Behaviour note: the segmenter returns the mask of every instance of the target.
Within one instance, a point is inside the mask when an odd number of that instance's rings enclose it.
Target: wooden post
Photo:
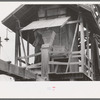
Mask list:
[[[98,49],[97,40],[96,40],[94,36],[93,38],[93,33],[92,33],[90,38],[91,40],[91,57],[93,68],[93,72],[94,76],[93,74],[93,80],[100,80],[99,78],[100,76],[100,70],[99,66],[100,68],[99,59],[99,53]]]
[[[72,51],[78,51],[78,38],[77,40],[78,36],[77,33],[79,30],[78,31],[79,27],[79,23],[75,24],[69,24],[68,27],[69,25],[68,34],[68,40],[67,41],[69,42],[68,46],[70,51],[68,52],[72,53]],[[78,58],[74,58],[70,57],[73,55],[71,53],[69,56],[67,69],[66,70],[67,73],[69,67],[69,71],[72,72],[79,72],[79,68],[78,65],[74,64],[76,65],[71,65],[68,63],[73,62],[78,62]],[[79,16],[78,19],[79,21]]]
[[[87,42],[87,51],[88,63],[88,69],[89,67],[88,71],[88,75],[90,78],[90,75],[91,71],[89,70],[91,70],[90,67],[89,54],[89,35],[88,24],[86,22],[86,30]]]
[[[28,33],[27,42],[27,56],[29,56],[29,35]],[[29,58],[27,58],[27,63],[29,63]]]
[[[42,71],[41,74],[43,78],[47,78],[48,79],[49,65],[49,48],[50,48],[49,44],[43,44],[41,49],[42,57],[41,55],[42,59],[41,57],[42,62],[40,63],[42,63],[41,70]]]
[[[22,45],[25,58],[25,62],[27,66],[27,61],[25,49],[24,45],[24,41],[23,40],[21,30],[20,33]]]
[[[76,38],[79,25],[79,23],[77,23],[76,26],[74,36],[72,41],[72,45],[70,51],[71,54],[69,54],[68,66],[67,67],[66,72],[68,72],[69,65],[71,61],[72,57],[72,52],[74,47],[75,41]],[[70,68],[70,72],[75,71],[73,72],[78,71],[78,67],[74,65],[75,66],[71,66]],[[74,62],[74,59],[73,60]]]
[[[19,45],[19,57],[21,57],[21,50],[20,41],[20,37],[18,37]],[[19,62],[19,66],[22,66],[22,62],[20,60]]]
[[[80,31],[81,43],[81,65],[82,63],[81,68],[81,72],[84,72],[84,60],[85,50],[84,37],[84,29],[82,16],[81,14],[80,18],[80,22],[81,20],[80,25]]]
[[[16,19],[16,28],[15,41],[15,65],[18,65],[18,50],[19,46],[18,39],[19,36],[18,35],[19,26],[18,25],[18,21]]]

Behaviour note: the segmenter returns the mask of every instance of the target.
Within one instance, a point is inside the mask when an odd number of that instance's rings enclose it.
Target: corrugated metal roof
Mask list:
[[[71,17],[62,17],[60,18],[51,19],[43,20],[34,21],[22,29],[20,30],[22,31],[36,29],[40,29],[44,28],[53,27],[61,26],[66,23],[69,19]]]

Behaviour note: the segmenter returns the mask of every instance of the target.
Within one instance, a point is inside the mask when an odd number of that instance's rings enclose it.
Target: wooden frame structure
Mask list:
[[[40,52],[30,55],[29,50],[30,47],[29,46],[31,38],[31,37],[27,32],[27,36],[26,37],[22,34],[24,34],[22,30],[23,29],[21,25],[20,19],[16,18],[16,31],[15,50],[15,65],[18,66],[20,67],[18,68],[23,68],[27,70],[31,70],[36,76],[36,80],[40,80],[47,81],[45,80],[57,81],[62,80],[60,81],[69,80],[77,80],[81,81],[100,80],[100,76],[99,67],[100,66],[99,61],[99,52],[98,47],[99,47],[97,39],[97,33],[100,31],[97,24],[99,19],[97,20],[95,17],[94,12],[93,14],[94,9],[90,8],[94,5],[86,6],[85,10],[84,7],[84,5],[79,5],[79,7],[75,6],[77,5],[72,5],[72,9],[67,4],[67,12],[68,12],[67,16],[69,16],[72,18],[58,28],[60,32],[59,35],[59,44],[61,45],[55,46],[54,45],[54,41],[56,40],[55,38],[57,33],[54,31],[51,32],[51,34],[49,42],[47,42],[49,37],[45,36],[46,39],[43,38],[44,42],[41,47],[41,52]],[[66,38],[68,48],[66,50],[62,44],[66,41],[62,41],[61,36],[62,28],[65,27],[65,26],[69,27],[67,31],[71,34],[69,34],[68,38]],[[30,64],[29,62],[29,58],[33,57],[37,57],[35,56],[40,56],[42,61],[34,64]],[[51,18],[59,17],[59,15],[57,15],[51,16],[45,15],[45,17],[41,17],[41,12],[40,15],[38,17],[41,19],[45,18],[46,20],[50,17]],[[23,40],[24,37],[27,41],[27,48],[25,48]],[[91,18],[89,22],[89,19],[85,16],[83,15],[87,14],[92,17]],[[41,29],[35,29],[40,31],[37,31],[41,34],[43,33]],[[24,56],[21,56],[21,49],[23,50]],[[60,14],[60,17],[63,16],[65,17],[65,11],[63,14]],[[48,27],[49,28],[43,28],[48,31],[45,32],[50,32],[47,30],[52,29]],[[91,24],[92,22],[96,24],[95,27],[92,25]],[[75,17],[73,17],[73,13],[71,13],[72,10],[72,12],[74,11]],[[44,12],[41,10],[42,6],[40,7],[40,11]],[[22,63],[26,63],[24,67]],[[45,9],[46,11],[46,7],[44,7],[43,10]],[[75,12],[73,9],[73,8],[75,8]],[[59,73],[59,70],[63,70],[61,71]],[[64,12],[65,10],[65,8],[64,7]],[[58,8],[60,7],[58,6],[57,6]],[[50,9],[52,8],[53,10],[52,6]],[[36,18],[35,21],[37,20]],[[21,47],[22,44],[22,49]]]
[[[89,33],[87,23],[86,26],[86,36],[84,32],[84,27],[83,23],[82,16],[83,15],[79,14],[79,17],[77,21],[70,21],[67,23],[65,24],[76,24],[75,32],[74,35],[71,48],[70,52],[58,52],[58,54],[60,53],[64,54],[62,55],[69,58],[68,62],[64,62],[50,61],[50,58],[52,58],[52,55],[56,54],[57,56],[57,52],[54,52],[50,50],[52,45],[48,44],[46,44],[42,45],[41,52],[42,53],[32,54],[34,55],[27,55],[27,57],[24,50],[24,55],[25,55],[24,57],[20,57],[17,59],[25,59],[25,60],[26,66],[25,68],[29,69],[40,68],[41,68],[41,75],[42,79],[45,78],[43,79],[49,80],[49,75],[48,77],[49,73],[51,75],[55,73],[58,74],[57,71],[58,66],[56,66],[55,70],[54,70],[50,72],[50,66],[53,65],[66,65],[67,67],[65,73],[61,73],[64,74],[68,74],[69,76],[69,72],[71,74],[77,73],[76,78],[77,80],[78,74],[83,73],[86,78],[87,76],[87,80],[93,80],[93,66],[91,61],[89,57]],[[28,58],[35,56],[39,56],[37,55],[41,55],[41,59],[42,59],[41,63],[39,63],[27,66],[29,65],[27,65],[28,61],[26,59],[30,59]],[[80,45],[81,49],[78,51],[73,51],[74,43],[75,43],[75,39],[78,35],[79,32],[80,32],[80,37],[77,38],[80,38]],[[71,72],[67,70],[70,68],[70,65],[78,65],[80,68],[80,72],[79,70],[71,73]],[[73,58],[77,58],[81,60],[77,62],[71,62],[72,57]],[[72,78],[74,77],[70,77],[70,80],[76,80]],[[85,51],[87,47],[87,54],[85,54]],[[23,43],[22,41],[23,48],[25,51]],[[86,39],[86,45],[85,42],[85,37]],[[22,40],[22,35],[20,35],[21,37]],[[80,27],[80,31],[79,31],[79,27]],[[29,50],[28,53],[29,54]],[[53,38],[54,40],[54,37]],[[29,49],[29,46],[28,47]]]

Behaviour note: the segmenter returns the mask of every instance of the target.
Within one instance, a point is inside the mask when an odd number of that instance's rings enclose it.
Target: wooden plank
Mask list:
[[[73,51],[72,54],[81,54],[81,52],[79,51]]]
[[[29,56],[29,35],[28,33],[27,42],[27,56]],[[29,63],[29,58],[27,58],[27,63]]]
[[[41,67],[41,63],[35,63],[37,64],[33,64],[29,66],[24,66],[22,67],[28,69],[37,68],[41,68],[40,65]]]
[[[90,37],[91,41],[91,57],[92,63],[93,67],[92,65],[93,73],[93,78],[94,80],[98,80],[98,78],[96,76],[100,75],[99,66],[99,61],[98,63],[99,59],[98,55],[99,57],[98,49],[95,39],[93,36],[93,34],[89,35],[92,37]]]
[[[65,24],[73,24],[80,23],[80,20],[77,20],[73,21],[69,21]]]
[[[35,81],[36,77],[36,74],[33,72],[29,70],[25,70],[25,79],[34,79]]]
[[[20,40],[20,36],[18,42],[19,40],[19,57],[21,57],[21,49]],[[22,66],[22,64],[19,60],[19,66]],[[17,60],[18,60],[18,59],[17,58]]]
[[[19,76],[24,77],[25,77],[25,71],[26,69],[21,67],[19,69],[18,67],[18,72]]]
[[[18,65],[18,59],[17,61],[18,54],[19,42],[18,40],[19,36],[19,24],[17,19],[16,24],[16,28],[15,41],[15,65]]]
[[[27,61],[25,49],[23,40],[21,30],[20,33],[22,45],[25,58],[25,62],[27,66]]]
[[[16,66],[17,65],[10,64],[2,60],[0,60],[0,70],[6,72],[7,74],[14,75],[20,77],[24,79],[31,79],[31,78],[35,79],[35,75],[32,71],[31,73],[30,70],[27,70],[24,68]]]
[[[24,60],[18,58],[19,62],[26,64],[25,62]],[[27,64],[30,65],[28,62]],[[20,67],[20,66],[19,65],[19,67]]]
[[[10,64],[9,72],[8,70],[7,72],[16,76],[19,76],[19,67],[14,65]]]
[[[43,46],[42,44],[42,50],[41,48],[42,56],[42,60],[41,64],[42,62],[41,72],[41,76],[45,78],[45,77],[48,78],[49,66],[49,60],[50,60],[49,56],[49,52],[50,46],[48,44],[44,44]]]
[[[89,35],[88,31],[89,33],[88,29],[88,25],[86,23],[86,29],[88,30],[86,30],[87,42],[87,55],[89,59]]]
[[[77,33],[79,24],[77,22],[74,35],[71,48],[70,51],[72,53],[75,41],[75,40]],[[69,65],[71,61],[72,54],[69,54],[68,65],[66,69],[66,72],[68,72],[69,66],[71,68]],[[73,69],[72,68],[72,70],[73,70]]]
[[[49,64],[60,65],[68,65],[68,63],[62,62],[53,61],[49,61]],[[81,65],[81,62],[70,62],[70,65],[77,65]],[[74,67],[75,66],[73,66],[73,67]]]
[[[49,51],[49,54],[60,54],[58,53],[65,54],[66,55],[70,53],[69,51],[64,52],[60,52],[59,50],[59,52],[53,51]],[[81,52],[79,51],[73,51],[72,54],[81,54]]]
[[[86,29],[87,42],[87,56],[89,59],[89,35],[88,31],[89,33],[88,24],[86,22],[86,27],[87,31]],[[88,63],[89,71],[88,69],[89,73],[88,71],[88,76],[90,76],[90,63],[88,58]]]
[[[69,54],[69,52],[65,52],[57,51],[49,51],[49,54],[66,54],[64,55]]]
[[[3,71],[7,72],[9,69],[8,63],[2,60],[0,60],[0,70]]]
[[[80,19],[81,20],[80,27],[80,31],[81,43],[81,62],[82,60],[81,72],[84,72],[85,71],[84,66],[84,60],[85,50],[84,37],[84,29],[82,16],[81,14]]]
[[[32,57],[41,55],[41,52],[27,56],[26,57],[27,58],[31,58]],[[25,57],[25,56],[21,57],[18,57],[18,59],[25,59]]]
[[[76,58],[81,57],[81,55],[72,55],[72,58]]]
[[[89,61],[90,62],[92,63],[91,59],[86,55],[85,56]]]

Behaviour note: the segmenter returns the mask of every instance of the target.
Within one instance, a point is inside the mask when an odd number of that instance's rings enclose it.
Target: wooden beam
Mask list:
[[[25,58],[25,62],[27,66],[27,61],[25,49],[23,40],[21,30],[20,33],[22,45]]]
[[[70,52],[71,54],[69,54],[68,65],[66,69],[66,73],[67,71],[68,73],[69,65],[71,61],[72,53],[75,41],[75,40],[77,33],[79,25],[79,23],[77,23],[76,26],[74,35],[71,48]]]
[[[19,44],[18,37],[19,39],[19,27],[18,20],[16,20],[16,28],[15,41],[15,65],[18,65],[18,59],[17,61],[18,56],[18,52]]]
[[[80,20],[77,20],[73,21],[69,21],[65,24],[73,24],[80,23]]]
[[[41,52],[27,56],[26,57],[27,58],[31,58],[32,57],[41,55]],[[25,57],[25,56],[21,57],[18,57],[18,59],[25,59]]]
[[[38,64],[34,64],[27,66],[23,66],[23,68],[32,69],[37,68],[41,68],[41,63],[36,63]]]
[[[80,21],[81,19],[80,27],[80,31],[81,43],[81,61],[82,63],[81,68],[81,72],[85,72],[84,65],[84,60],[85,50],[84,37],[84,32],[83,19],[81,14],[80,16]]]
[[[87,56],[89,59],[89,35],[88,30],[89,32],[88,25],[86,22],[86,27],[87,31],[86,29],[87,42]],[[91,74],[90,69],[90,63],[88,58],[88,68],[89,66],[88,74],[89,78]]]
[[[29,56],[29,35],[28,33],[27,42],[27,56]],[[27,58],[27,63],[29,63],[29,58]]]
[[[66,55],[70,53],[71,52],[59,52],[53,51],[49,51],[49,54],[60,54],[58,53],[65,54]],[[81,54],[81,52],[79,51],[73,51],[72,54]]]
[[[60,62],[54,61],[50,61],[49,64],[59,65],[68,65],[70,63]],[[70,65],[77,65],[81,65],[81,62],[71,62]],[[62,66],[62,67],[63,67],[64,66]],[[75,66],[73,66],[73,67],[74,67]]]
[[[50,45],[47,44],[43,44],[41,50],[41,58],[42,62],[40,63],[42,63],[41,70],[41,76],[48,79],[49,66],[49,62],[50,58],[49,57],[49,53]]]
[[[94,80],[100,80],[99,75],[100,77],[100,68],[99,57],[99,53],[97,41],[95,38],[95,36],[94,38],[92,34],[90,38],[91,38],[91,56],[93,68],[92,68],[94,73],[93,78],[94,76]]]
[[[19,44],[19,48],[18,46],[19,50],[19,57],[21,57],[21,48],[20,39],[20,35],[18,38]],[[23,63],[19,62],[19,66],[22,66],[22,64]]]
[[[18,58],[18,61],[25,64],[27,63],[23,60]],[[28,62],[27,65],[30,65]]]
[[[25,79],[35,79],[36,78],[35,75],[36,77],[35,73],[29,70],[27,70],[24,68],[16,66],[17,65],[10,64],[2,60],[0,60],[0,71],[2,71],[6,73],[11,76],[15,76]]]
[[[93,39],[91,40],[95,43],[91,44],[95,46],[92,46],[95,48],[91,48],[94,50],[91,50],[93,54],[92,53],[93,59],[93,63],[92,61],[93,65],[94,76],[94,80],[100,80],[100,62],[99,58],[100,60],[99,56],[99,52],[98,43],[95,37],[94,36],[94,41]]]

